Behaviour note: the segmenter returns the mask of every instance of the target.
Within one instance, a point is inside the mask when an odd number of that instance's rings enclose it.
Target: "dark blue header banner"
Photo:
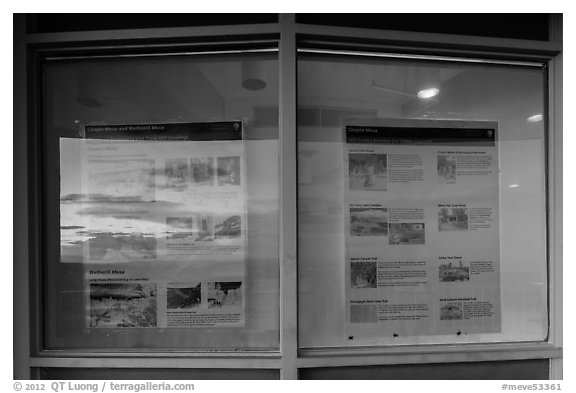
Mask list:
[[[171,141],[175,140],[190,141],[219,141],[242,140],[242,121],[230,121],[228,122],[179,123],[155,124],[121,125],[91,125],[85,126],[84,137],[88,139],[131,140]]]
[[[484,146],[495,146],[496,138],[496,130],[493,128],[440,128],[418,127],[394,127],[372,126],[346,126],[345,131],[346,142],[352,144],[358,143],[381,144],[402,144],[425,145],[461,145]]]

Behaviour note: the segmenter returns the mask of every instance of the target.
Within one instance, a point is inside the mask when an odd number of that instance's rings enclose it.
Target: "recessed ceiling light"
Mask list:
[[[263,90],[266,86],[266,82],[261,79],[251,78],[253,79],[245,79],[242,81],[242,85],[245,89],[253,91]]]
[[[537,122],[542,121],[543,117],[543,115],[541,114],[536,114],[527,118],[527,122]]]
[[[431,98],[435,96],[439,93],[439,89],[437,88],[430,88],[419,91],[417,94],[417,97],[422,99],[426,99]]]
[[[244,89],[252,91],[258,91],[263,89],[266,87],[266,83],[264,79],[264,69],[261,63],[253,61],[243,61],[241,67],[242,85]]]

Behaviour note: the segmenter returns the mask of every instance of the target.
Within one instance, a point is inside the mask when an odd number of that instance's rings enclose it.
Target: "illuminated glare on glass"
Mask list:
[[[439,93],[439,89],[437,88],[428,88],[430,89],[425,89],[418,92],[417,95],[418,98],[425,99],[431,98],[435,96]]]
[[[512,188],[516,188],[520,186],[517,184],[512,184],[507,187]]]
[[[537,122],[542,121],[543,117],[543,115],[541,114],[536,114],[527,118],[527,121],[530,122]]]

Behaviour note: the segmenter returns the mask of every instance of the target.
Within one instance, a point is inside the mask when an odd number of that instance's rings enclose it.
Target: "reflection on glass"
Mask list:
[[[542,122],[526,122],[529,116],[544,112],[543,70],[535,68],[336,56],[304,54],[299,59],[298,99],[299,175],[299,343],[301,347],[318,347],[519,341],[540,341],[547,336],[545,214],[545,136]],[[398,163],[393,161],[394,149],[387,151],[348,151],[343,129],[351,117],[359,124],[363,118],[418,119],[498,122],[498,132],[494,174],[489,187],[497,190],[495,203],[499,205],[500,278],[480,295],[501,299],[501,327],[476,326],[475,332],[458,331],[434,336],[407,330],[363,339],[346,333],[348,324],[372,325],[392,326],[377,318],[385,311],[390,315],[403,314],[385,305],[366,302],[347,306],[346,287],[362,293],[377,291],[371,278],[376,269],[376,286],[387,279],[381,273],[394,272],[389,267],[361,259],[346,262],[347,242],[372,243],[382,240],[381,245],[400,259],[407,248],[424,247],[435,242],[438,236],[460,238],[478,227],[478,209],[470,209],[489,202],[478,193],[473,182],[462,190],[458,155],[448,148],[417,165],[430,187],[423,191],[408,183],[405,188],[424,200],[436,201],[440,192],[458,188],[460,193],[451,196],[444,205],[424,210],[424,219],[404,223],[392,218],[395,213],[389,206],[409,203],[393,192]],[[412,279],[450,288],[466,288],[478,281],[478,268],[490,269],[489,265],[478,264],[484,259],[470,260],[454,258],[440,262],[423,277]],[[469,302],[453,296],[438,299],[437,318],[430,319],[427,331],[450,325],[455,326],[470,316]],[[397,287],[393,290],[409,304],[424,305],[429,301],[413,288],[413,297],[408,298],[408,290]],[[484,256],[494,252],[493,242],[475,242],[475,246]],[[345,201],[353,193],[363,194],[369,203],[351,205]],[[437,89],[425,99],[418,97],[418,93],[433,88]],[[461,200],[470,201],[466,206],[458,206]]]
[[[49,238],[47,249],[48,256],[46,272],[46,345],[50,348],[162,348],[183,350],[206,349],[269,349],[278,347],[278,236],[277,121],[254,127],[254,107],[277,105],[276,62],[274,54],[265,55],[186,57],[49,63],[46,68],[47,160],[59,163],[59,181],[49,180],[47,194]],[[269,82],[257,92],[242,88],[240,67],[244,56],[259,66],[262,78]],[[240,138],[227,135],[236,132]]]

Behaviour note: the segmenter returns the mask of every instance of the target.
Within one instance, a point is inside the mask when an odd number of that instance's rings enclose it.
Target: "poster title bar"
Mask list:
[[[345,131],[346,143],[396,144],[429,145],[441,145],[445,146],[456,145],[491,146],[495,146],[496,134],[495,128],[440,128],[418,127],[394,127],[372,126],[346,126]]]
[[[157,124],[111,125],[89,125],[85,126],[84,137],[88,139],[133,140],[169,141],[172,140],[195,141],[234,140],[242,140],[242,121],[231,121],[229,122],[183,123]]]

